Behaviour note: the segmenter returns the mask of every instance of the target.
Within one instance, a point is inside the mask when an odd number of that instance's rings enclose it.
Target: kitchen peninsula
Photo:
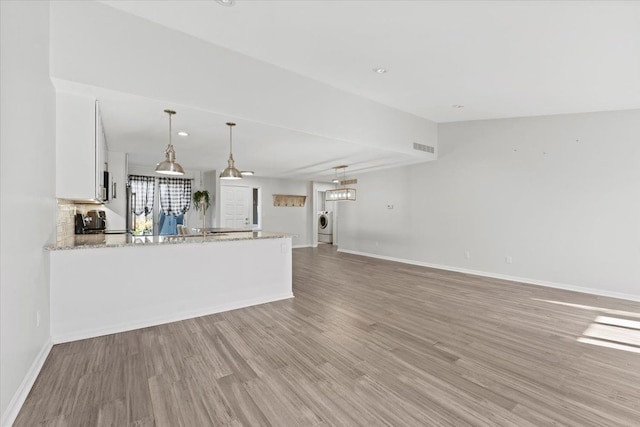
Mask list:
[[[79,238],[72,244],[50,245],[51,309],[51,333],[54,344],[140,328],[293,297],[292,280],[291,236],[281,233],[257,232],[248,231],[212,235],[162,236],[98,235]]]

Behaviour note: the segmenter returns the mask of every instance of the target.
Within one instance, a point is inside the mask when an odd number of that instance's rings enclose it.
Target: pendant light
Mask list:
[[[220,175],[220,179],[229,180],[235,180],[242,179],[242,174],[235,166],[233,157],[232,152],[232,129],[236,124],[231,122],[227,122],[226,125],[229,126],[229,130],[230,134],[229,138],[230,144],[230,153],[228,161],[228,165]]]
[[[355,179],[347,181],[345,176],[347,165],[341,165],[334,167],[335,172],[334,174],[336,177],[332,182],[336,183],[336,182],[338,174],[338,170],[342,170],[343,174],[343,178],[342,181],[337,181],[340,184],[345,186],[343,187],[325,191],[325,201],[356,201],[356,190],[353,188],[347,188],[346,185],[349,184],[354,184],[358,181]]]
[[[184,170],[180,164],[175,161],[175,152],[171,140],[172,136],[171,119],[172,114],[173,116],[176,112],[168,109],[163,111],[169,115],[169,143],[167,148],[165,151],[165,160],[161,162],[156,165],[155,172],[165,175],[184,175]]]

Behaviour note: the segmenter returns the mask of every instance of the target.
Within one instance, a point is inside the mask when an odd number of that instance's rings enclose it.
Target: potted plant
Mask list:
[[[202,211],[202,215],[203,221],[202,231],[203,235],[206,234],[205,228],[206,220],[206,211],[210,205],[210,198],[209,193],[206,189],[201,191],[197,191],[193,194],[193,198],[194,208],[198,211]]]

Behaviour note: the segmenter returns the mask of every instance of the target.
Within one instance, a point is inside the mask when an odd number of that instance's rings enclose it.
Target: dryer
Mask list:
[[[329,211],[321,211],[318,216],[318,242],[325,243],[333,243],[333,213]]]

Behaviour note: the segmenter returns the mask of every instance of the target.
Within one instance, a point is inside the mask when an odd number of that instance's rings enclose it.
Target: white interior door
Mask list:
[[[252,225],[252,207],[253,199],[252,188],[247,186],[221,186],[221,197],[220,201],[221,213],[221,227],[224,228],[245,229],[243,228],[251,229]]]

